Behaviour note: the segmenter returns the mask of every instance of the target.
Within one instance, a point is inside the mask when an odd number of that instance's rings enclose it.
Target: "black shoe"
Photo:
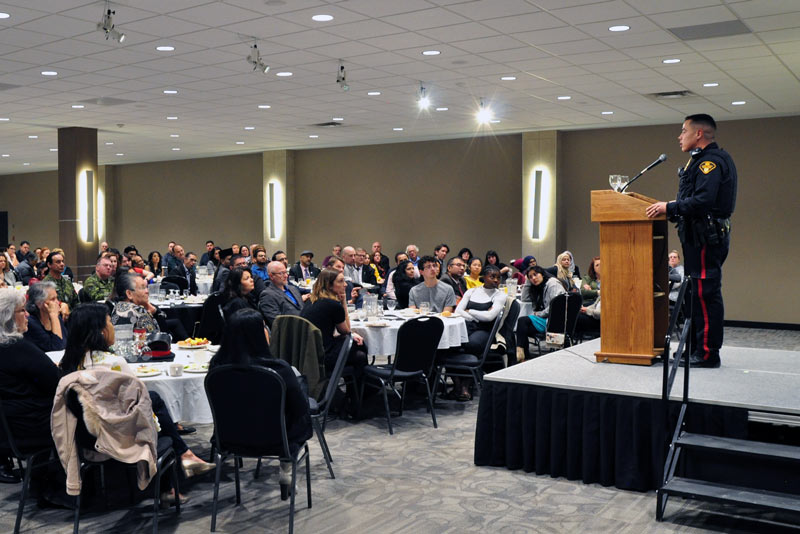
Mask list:
[[[21,482],[21,479],[15,472],[12,464],[9,463],[0,465],[0,483],[11,484],[17,483]]]
[[[195,427],[187,426],[183,426],[179,428],[178,428],[177,432],[181,435],[185,435],[192,434],[196,432],[196,428]]]
[[[695,368],[719,368],[721,364],[719,356],[710,355],[706,360],[701,356],[693,354],[689,358],[689,363],[690,367]],[[681,359],[679,364],[681,367],[685,367],[685,360]]]

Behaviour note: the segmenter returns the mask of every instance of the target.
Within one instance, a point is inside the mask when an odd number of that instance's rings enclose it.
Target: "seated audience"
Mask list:
[[[409,307],[415,309],[419,309],[424,301],[430,305],[430,311],[438,313],[445,311],[452,313],[456,305],[456,298],[452,287],[444,282],[440,281],[437,277],[439,262],[432,256],[422,256],[419,261],[418,266],[422,273],[423,283],[415,285],[409,292]]]
[[[554,297],[566,293],[565,289],[558,279],[550,275],[548,271],[538,265],[529,269],[527,276],[530,283],[523,287],[521,301],[533,303],[533,313],[527,316],[523,316],[518,319],[516,332],[517,344],[517,360],[520,362],[529,359],[528,338],[539,332],[545,332],[550,303]]]
[[[408,260],[412,262],[416,268],[418,263],[419,257],[418,255],[419,251],[417,246],[413,244],[409,244],[406,248],[406,253]],[[414,276],[419,276],[418,271]]]
[[[581,296],[585,305],[590,305],[600,296],[600,272],[601,262],[599,256],[594,256],[588,270],[588,274],[583,277],[581,288]]]
[[[196,295],[198,290],[196,279],[196,269],[197,257],[194,252],[185,253],[181,245],[176,244],[173,250],[174,258],[180,262],[173,265],[169,272],[169,276],[177,276],[187,281],[188,292],[192,295]]]
[[[48,273],[42,280],[55,283],[56,290],[60,302],[66,304],[68,311],[73,310],[79,302],[79,300],[71,279],[64,275],[65,269],[65,262],[63,253],[54,251],[49,254],[47,261]]]
[[[21,261],[19,261],[15,269],[16,273],[16,278],[21,281],[25,285],[29,285],[31,279],[36,279],[36,272],[35,270],[36,264],[30,264],[26,258]]]
[[[148,282],[157,276],[148,269],[146,264],[141,256],[137,253],[132,256],[131,260],[131,270],[135,272],[139,275],[143,277]]]
[[[369,266],[373,269],[375,277],[377,283],[382,285],[386,279],[387,269],[384,268],[382,261],[383,255],[378,251],[373,253],[369,259]]]
[[[465,247],[461,249],[460,249],[457,255],[464,261],[466,265],[469,265],[470,260],[474,257],[473,256],[472,252],[469,248]]]
[[[224,292],[226,302],[223,308],[223,314],[226,320],[237,310],[245,308],[258,310],[258,295],[254,292],[255,282],[248,267],[234,267],[227,279]]]
[[[259,313],[252,310],[243,309],[235,312],[226,324],[222,343],[219,350],[212,358],[209,365],[210,369],[227,364],[244,365],[274,369],[281,377],[286,385],[286,403],[284,408],[287,433],[290,449],[297,449],[312,436],[312,429],[308,403],[308,395],[303,390],[289,362],[271,357],[269,346],[269,334]],[[291,462],[281,462],[280,481],[282,499],[286,499],[291,481]]]
[[[382,246],[380,242],[376,241],[372,244],[370,256],[373,260],[379,267],[378,271],[381,277],[385,279],[390,269],[389,259],[386,255],[382,254]]]
[[[483,285],[481,278],[481,274],[483,267],[481,259],[477,257],[474,257],[467,263],[468,267],[468,274],[464,277],[468,290]]]
[[[27,260],[29,264],[33,265],[37,262],[37,258],[35,254],[31,251],[30,243],[25,240],[20,242],[19,248],[16,252],[16,257],[19,263],[23,262],[21,261]]]
[[[398,309],[408,308],[409,304],[409,297],[411,289],[419,283],[414,273],[415,265],[408,259],[401,261],[392,276],[393,287]]]
[[[375,271],[371,266],[370,258],[365,249],[361,248],[356,248],[356,262],[359,267],[361,275],[361,283],[364,284],[378,285],[378,282]]]
[[[391,299],[396,299],[396,295],[394,287],[393,276],[397,267],[403,261],[408,259],[407,255],[403,252],[399,252],[395,254],[395,260],[396,268],[388,271],[386,278],[386,282],[384,294],[387,297]]]
[[[67,339],[66,349],[59,365],[64,375],[81,370],[103,367],[132,376],[135,374],[125,359],[110,352],[110,348],[115,340],[115,332],[106,305],[90,303],[82,306],[75,310],[70,319],[70,334]],[[165,403],[157,392],[150,390],[149,394],[159,430],[159,437],[170,437],[175,454],[180,460],[180,467],[187,478],[207,472],[215,468],[215,464],[206,462],[195,455],[181,437],[176,424],[170,415]],[[174,489],[170,493],[160,496],[168,503],[175,503]],[[188,500],[181,494],[181,505]]]
[[[53,252],[60,254],[64,258],[65,264],[62,275],[67,277],[73,281],[77,281],[77,280],[72,270],[66,263],[66,256],[64,250],[57,247],[52,249],[52,253]]]
[[[258,306],[265,321],[271,329],[274,318],[280,315],[300,315],[306,301],[310,298],[310,294],[302,295],[299,290],[288,282],[288,274],[283,263],[275,261],[268,264],[270,284],[258,297]]]
[[[579,290],[578,289],[573,278],[573,271],[570,270],[570,267],[574,267],[572,264],[572,256],[567,250],[558,256],[555,264],[551,267],[547,269],[547,272],[560,281],[566,291],[570,292]]]
[[[668,256],[669,270],[669,278],[672,283],[669,295],[669,300],[673,303],[677,302],[678,295],[684,275],[684,267],[681,263],[680,255],[677,250],[671,250]]]
[[[251,273],[254,277],[258,277],[265,281],[269,280],[269,275],[267,267],[268,263],[266,250],[262,247],[254,247],[252,252],[253,260],[250,267]]]
[[[493,265],[497,266],[500,271],[501,283],[504,283],[510,275],[510,267],[500,262],[499,256],[497,252],[493,250],[489,250],[486,254],[485,259],[484,266]]]
[[[323,268],[327,267],[329,262],[332,257],[341,257],[342,253],[342,245],[337,244],[332,247],[332,253],[325,257],[322,263]]]
[[[360,306],[363,299],[360,293],[361,286],[356,287],[351,281],[345,279],[346,285],[346,294],[348,297],[348,304],[353,304],[357,306]],[[329,260],[328,267],[343,273],[345,264],[342,258],[333,255]]]
[[[281,250],[279,250],[272,254],[271,261],[277,261],[281,262],[285,265],[288,270],[289,266],[289,265],[287,256],[285,252]]]
[[[25,308],[29,315],[28,328],[25,334],[25,338],[45,352],[63,350],[66,345],[67,331],[62,318],[55,285],[47,280],[39,283],[31,285],[27,293],[27,302]]]
[[[314,256],[313,252],[309,250],[304,250],[300,255],[299,261],[294,264],[289,271],[289,275],[294,281],[298,282],[317,277],[320,271],[313,263],[312,260]]]
[[[4,253],[5,256],[8,261],[9,266],[13,269],[15,269],[19,262],[16,255],[16,247],[12,244],[8,244],[8,245]]]
[[[598,295],[594,302],[588,306],[582,306],[578,315],[575,330],[577,335],[582,336],[586,333],[599,334],[600,330],[601,310],[601,297],[598,293]]]
[[[500,269],[494,265],[487,265],[484,274],[484,285],[467,290],[456,310],[457,314],[465,319],[468,333],[468,341],[461,347],[470,354],[480,356],[488,342],[494,322],[498,315],[504,308],[507,296],[504,292],[498,289],[500,281]],[[453,377],[457,401],[471,400],[471,396],[468,389],[470,380],[458,377]]]
[[[84,283],[83,289],[84,293],[90,300],[97,301],[106,300],[113,290],[114,282],[111,259],[109,257],[108,253],[102,253],[97,259],[94,273],[88,277]]]
[[[210,254],[209,262],[203,263],[211,273],[215,273],[220,264],[220,254],[222,250],[220,247],[215,246]]]
[[[456,300],[456,306],[460,301],[467,290],[466,283],[464,276],[466,266],[462,259],[458,256],[454,256],[448,260],[445,274],[441,276],[441,281],[449,285],[453,288]]]
[[[521,288],[527,281],[526,274],[529,268],[536,265],[536,261],[535,257],[530,255],[523,258],[512,260],[512,265],[517,271],[512,276],[517,282]]]
[[[207,240],[205,244],[206,250],[201,257],[199,264],[202,266],[207,266],[210,261],[211,263],[213,256],[213,252],[215,248],[215,243],[211,240]]]
[[[17,281],[17,277],[15,272],[13,268],[9,265],[8,257],[4,254],[0,254],[0,279],[9,287],[13,287]]]
[[[142,329],[149,333],[164,331],[170,332],[173,339],[180,340],[185,339],[189,336],[179,319],[168,319],[165,314],[154,305],[150,303],[147,288],[147,284],[144,279],[134,273],[123,273],[116,278],[111,300],[114,304],[111,320],[114,325],[121,324],[131,324],[135,330]]]
[[[233,259],[233,254],[232,249],[228,248],[229,249],[224,249],[219,252],[219,262],[216,268],[212,284],[212,292],[224,291],[226,280],[230,273],[230,269]]]
[[[250,250],[248,246],[246,245],[241,245],[240,249],[239,254],[244,257],[248,265],[252,262],[252,260]]]

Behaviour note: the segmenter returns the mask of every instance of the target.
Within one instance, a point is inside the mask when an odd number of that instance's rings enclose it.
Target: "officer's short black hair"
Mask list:
[[[712,138],[717,128],[716,122],[710,115],[706,114],[696,114],[688,116],[684,119],[690,121],[693,125],[702,127],[705,132],[710,133]]]

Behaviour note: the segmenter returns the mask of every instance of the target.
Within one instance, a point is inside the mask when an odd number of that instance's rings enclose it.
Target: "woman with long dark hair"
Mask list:
[[[523,302],[531,302],[533,306],[533,314],[518,318],[516,334],[517,342],[517,360],[521,362],[529,358],[528,337],[534,335],[534,332],[545,332],[550,304],[553,298],[566,292],[560,281],[539,265],[530,268],[527,273],[527,279],[531,283],[524,286],[521,298]]]
[[[394,271],[392,279],[398,309],[403,309],[408,307],[409,303],[409,295],[410,291],[418,282],[414,275],[414,264],[407,259],[402,261]]]
[[[484,264],[483,263],[484,268],[489,265],[494,265],[499,269],[500,273],[500,280],[503,284],[507,279],[509,275],[510,271],[510,267],[504,264],[500,261],[498,253],[494,250],[489,250],[486,254]]]
[[[147,269],[156,276],[160,276],[162,272],[162,257],[158,251],[151,251],[148,255],[147,265]]]
[[[231,270],[230,274],[225,283],[224,294],[225,292],[226,303],[223,307],[223,314],[227,320],[232,314],[238,310],[246,308],[258,310],[258,295],[254,294],[255,283],[249,267],[238,267]]]

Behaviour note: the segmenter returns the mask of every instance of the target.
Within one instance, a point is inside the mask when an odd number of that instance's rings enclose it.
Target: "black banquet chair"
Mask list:
[[[179,276],[175,275],[171,275],[163,278],[162,282],[162,289],[164,288],[163,283],[176,285],[179,290],[184,291],[189,290],[189,284],[186,278]]]
[[[296,446],[290,446],[285,418],[286,386],[280,375],[272,369],[245,365],[223,365],[210,370],[205,379],[205,388],[214,421],[214,444],[216,448],[216,474],[213,497],[211,531],[215,532],[220,480],[223,463],[230,455],[234,457],[236,504],[241,504],[239,465],[242,458],[256,458],[269,457],[293,464],[290,489],[290,506],[289,533],[293,533],[297,467],[300,461],[305,460],[308,509],[312,507],[309,451],[307,442]]]
[[[438,428],[428,379],[433,369],[436,352],[444,327],[442,320],[436,317],[418,317],[404,323],[398,331],[395,355],[392,364],[382,365],[372,365],[364,367],[364,379],[361,385],[362,390],[361,395],[362,399],[364,384],[368,379],[379,383],[383,398],[389,433],[393,433],[387,389],[389,389],[400,399],[399,416],[402,416],[404,400],[408,382],[415,381],[424,385],[434,428]],[[393,385],[398,382],[403,382],[402,393],[398,392]]]
[[[221,292],[216,292],[209,295],[203,304],[201,317],[199,322],[195,325],[193,337],[200,337],[209,339],[212,344],[220,344],[225,324],[224,315],[222,311],[222,306],[225,301],[225,295]]]
[[[565,334],[564,339],[564,346],[566,347],[574,345],[575,335],[575,329],[582,304],[582,296],[578,293],[568,293],[562,296],[560,295],[552,299],[550,306],[545,332],[541,333],[537,331],[533,340],[537,347],[540,357],[543,352],[543,344],[546,338],[546,333]]]
[[[352,337],[349,333],[345,338],[334,368],[325,389],[322,399],[318,401],[312,397],[309,397],[309,408],[313,429],[316,434],[321,447],[326,464],[332,479],[336,479],[331,464],[333,460],[326,440],[324,434],[328,413],[344,369],[346,361],[352,345]]]
[[[2,402],[0,399],[0,419],[2,434],[0,438],[0,453],[9,455],[17,459],[21,473],[23,473],[23,483],[13,533],[19,534],[26,499],[30,491],[31,473],[35,469],[58,460],[53,446],[36,450],[23,450],[18,447],[6,418]]]

